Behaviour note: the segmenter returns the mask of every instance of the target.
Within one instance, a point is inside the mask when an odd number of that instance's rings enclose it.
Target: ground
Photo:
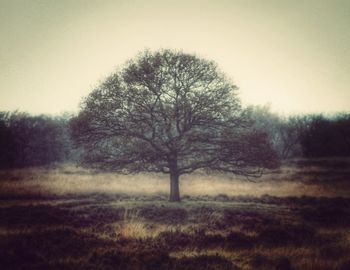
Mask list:
[[[341,270],[350,269],[350,159],[315,159],[311,160],[288,160],[279,170],[267,172],[261,179],[247,179],[226,175],[207,175],[202,172],[181,177],[182,203],[172,203],[167,201],[169,181],[166,175],[143,174],[127,176],[93,171],[70,165],[59,165],[49,168],[31,168],[0,171],[0,269],[145,269],[197,270],[206,269],[294,269]]]

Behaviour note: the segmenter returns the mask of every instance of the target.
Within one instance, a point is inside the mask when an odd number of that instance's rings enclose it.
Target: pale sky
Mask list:
[[[38,114],[42,113],[55,114],[67,111],[76,112],[82,99],[102,80],[127,60],[146,48],[154,50],[161,48],[179,49],[217,62],[219,66],[239,87],[239,93],[244,105],[269,103],[274,111],[287,114],[294,113],[350,111],[350,0],[226,0],[199,1],[183,0],[171,1],[161,0],[157,1],[79,0],[0,0],[0,110],[18,110]]]

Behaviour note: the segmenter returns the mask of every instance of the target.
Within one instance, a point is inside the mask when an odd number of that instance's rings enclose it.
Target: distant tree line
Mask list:
[[[303,157],[314,157],[337,156],[350,156],[350,114],[341,114],[332,118],[326,118],[321,115],[314,115],[308,118],[306,129],[300,134],[300,142],[303,152]]]
[[[314,114],[284,117],[272,112],[268,106],[252,106],[248,108],[256,130],[266,133],[274,149],[281,159],[295,158],[299,157],[310,158],[339,156],[344,157],[350,156],[350,113],[342,113],[328,117],[321,114]],[[26,113],[18,112],[0,112],[0,168],[12,168],[49,165],[54,163],[78,160],[78,150],[74,148],[71,138],[70,125],[71,115],[52,117],[45,115],[34,116]]]
[[[6,168],[36,166],[48,165],[57,162],[62,162],[72,157],[72,148],[69,131],[69,116],[51,117],[43,115],[37,116],[32,116],[26,113],[16,112],[0,112],[0,168]]]
[[[325,157],[332,157],[336,156],[343,157],[350,156],[350,113],[341,113],[328,117],[322,114],[314,114],[294,116],[284,117],[270,111],[269,106],[251,106],[249,109],[256,128],[267,133],[275,150],[279,155],[281,159],[300,157],[310,158]]]

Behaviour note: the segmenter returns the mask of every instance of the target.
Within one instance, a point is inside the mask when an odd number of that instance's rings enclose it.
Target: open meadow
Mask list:
[[[208,175],[200,172],[183,176],[180,185],[182,203],[168,202],[169,183],[168,175],[148,174],[124,175],[93,171],[67,164],[50,167],[31,168],[0,171],[0,269],[160,269],[243,269],[292,269],[343,270],[350,269],[350,159],[300,159],[286,161],[280,169],[268,172],[258,179],[246,179],[224,174]]]
[[[183,1],[139,0],[0,0],[0,270],[350,270],[350,0],[264,0],[187,0]]]

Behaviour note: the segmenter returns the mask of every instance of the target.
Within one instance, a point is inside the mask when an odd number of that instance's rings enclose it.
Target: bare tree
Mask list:
[[[307,120],[305,117],[297,116],[290,116],[282,121],[279,126],[279,133],[282,147],[281,150],[281,158],[284,159],[295,157],[302,156],[301,141],[301,136],[302,132],[306,129],[307,125]]]
[[[86,98],[79,114],[71,123],[73,137],[76,143],[85,148],[84,163],[88,165],[124,173],[141,172],[139,171],[170,173],[170,201],[180,201],[179,184],[179,176],[200,169],[215,170],[249,176],[258,176],[262,168],[276,166],[276,155],[271,149],[265,134],[254,132],[250,129],[251,124],[236,95],[236,87],[219,71],[215,63],[181,52],[169,50],[162,50],[157,52],[144,51],[133,60],[128,61],[124,67],[109,77]]]
[[[269,104],[261,106],[262,105],[252,105],[248,107],[250,114],[251,119],[254,121],[253,127],[258,130],[267,134],[273,148],[279,156],[279,157],[283,158],[282,152],[284,147],[283,142],[281,138],[281,126],[283,122],[282,118],[277,114],[272,112]]]
[[[301,136],[307,128],[308,124],[308,117],[304,116],[292,116],[284,117],[272,112],[269,105],[262,106],[256,105],[258,106],[249,106],[249,110],[251,114],[251,117],[254,122],[254,128],[263,132],[267,134],[271,143],[273,148],[281,159],[286,159],[294,157],[301,157],[302,155]]]

